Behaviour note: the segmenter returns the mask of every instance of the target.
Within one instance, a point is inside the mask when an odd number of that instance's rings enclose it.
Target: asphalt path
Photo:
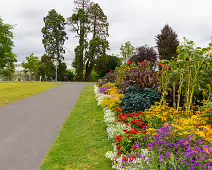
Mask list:
[[[0,170],[38,170],[44,158],[52,144],[56,138],[64,123],[66,119],[72,110],[76,103],[82,91],[87,84],[77,83],[66,83],[63,85],[58,87],[44,92],[39,94],[6,106],[0,108]]]

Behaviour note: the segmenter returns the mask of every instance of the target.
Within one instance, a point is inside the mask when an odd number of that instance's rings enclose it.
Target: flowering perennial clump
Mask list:
[[[108,139],[112,140],[113,150],[106,153],[106,157],[110,159],[112,163],[112,168],[116,169],[143,170],[212,170],[212,93],[211,89],[212,85],[211,79],[212,67],[212,58],[208,56],[208,49],[194,48],[192,42],[187,41],[184,45],[179,47],[178,51],[180,54],[177,61],[161,61],[159,65],[160,70],[156,72],[151,68],[147,61],[142,61],[136,64],[131,62],[122,66],[114,71],[115,76],[114,83],[107,83],[100,86],[95,86],[94,89],[99,106],[103,107],[104,115],[104,121],[107,125],[106,131],[108,135]],[[160,97],[153,101],[152,96],[146,98],[150,94],[138,95],[141,91],[155,91]],[[212,42],[210,48],[212,51]]]
[[[114,150],[106,152],[106,157],[110,159],[113,163],[112,167],[116,169],[180,169],[206,169],[212,170],[212,165],[211,126],[207,124],[206,118],[201,116],[201,112],[191,113],[187,113],[182,110],[178,111],[165,105],[160,105],[159,103],[144,112],[130,113],[125,113],[119,102],[111,111],[108,107],[103,107],[104,100],[100,102],[103,109],[105,122],[108,126],[106,130],[109,139],[114,142]],[[114,95],[116,92],[118,95],[118,91],[114,86],[107,89],[108,90],[108,94],[101,90],[95,85],[95,93],[97,97],[97,100],[103,98],[110,98],[110,94]]]

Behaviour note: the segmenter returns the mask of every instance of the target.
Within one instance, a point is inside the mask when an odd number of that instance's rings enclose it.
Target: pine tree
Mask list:
[[[176,32],[167,24],[166,24],[161,31],[162,32],[155,37],[155,38],[158,50],[160,56],[160,60],[166,59],[169,60],[177,57],[177,55],[176,51],[179,44],[178,36]]]

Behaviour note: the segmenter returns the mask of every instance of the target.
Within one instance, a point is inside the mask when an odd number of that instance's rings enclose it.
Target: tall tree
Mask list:
[[[120,49],[122,58],[122,61],[125,63],[127,63],[128,59],[132,56],[135,49],[131,44],[129,41],[127,42],[124,44],[123,43]]]
[[[92,34],[92,38],[89,43],[89,47],[85,57],[85,70],[86,68],[85,75],[85,80],[88,81],[90,80],[90,77],[92,70],[94,67],[98,58],[101,56],[105,56],[106,54],[106,50],[109,49],[109,43],[107,40],[108,35],[109,37],[108,30],[109,24],[107,20],[107,16],[104,13],[100,6],[96,3],[91,3],[91,5],[88,12],[89,16],[90,24],[90,33]]]
[[[16,56],[13,52],[12,49],[13,51],[14,44],[12,40],[13,39],[13,35],[12,31],[13,27],[14,26],[7,24],[6,25],[0,17],[0,75],[7,78],[7,79],[11,79],[14,72],[15,71],[14,62],[16,62]]]
[[[136,63],[139,62],[144,62],[142,61],[146,60],[150,62],[152,66],[156,63],[157,59],[157,54],[154,48],[152,47],[147,46],[149,45],[143,45],[145,46],[141,46],[137,48],[136,49],[134,53],[130,59],[129,60],[129,61],[136,62]]]
[[[165,59],[169,60],[177,57],[177,51],[176,53],[177,48],[179,45],[179,41],[177,37],[178,37],[177,33],[167,24],[168,25],[165,25],[161,31],[162,32],[155,37],[155,38],[159,54],[160,54],[160,58],[161,60]]]
[[[88,30],[89,32],[89,24],[88,13],[88,9],[90,5],[90,0],[74,0],[75,7],[74,12],[74,13],[69,19],[68,17],[68,22],[71,26],[71,31],[76,32],[79,37],[79,44],[75,49],[75,60],[76,72],[75,70],[76,76],[76,80],[80,81],[83,80],[83,76],[84,60],[83,61],[84,57],[85,50],[87,46],[87,41],[86,41]]]
[[[35,56],[34,55],[34,54],[29,55],[31,56],[26,57],[27,62],[23,62],[22,65],[24,68],[24,72],[26,73],[30,73],[30,74],[33,78],[35,80],[39,80],[40,73],[39,71],[40,63],[41,65],[39,58]]]
[[[49,56],[53,59],[56,59],[57,62],[61,62],[64,59],[63,54],[65,53],[64,44],[66,39],[68,39],[67,35],[65,31],[65,25],[66,25],[64,17],[56,12],[53,8],[52,10],[50,10],[48,14],[44,19],[45,26],[42,28],[43,38],[42,42],[44,46],[46,52],[48,56]]]

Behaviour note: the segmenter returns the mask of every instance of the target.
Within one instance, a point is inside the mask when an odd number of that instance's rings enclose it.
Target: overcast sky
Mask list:
[[[118,54],[121,45],[127,41],[129,41],[136,47],[147,44],[151,46],[155,46],[155,42],[154,38],[156,34],[160,33],[160,31],[165,24],[169,24],[178,34],[180,42],[184,36],[185,37],[196,42],[197,45],[202,46],[207,45],[212,35],[212,0],[130,0],[93,0],[93,2],[97,2],[101,7],[108,18],[109,24],[109,32],[110,36],[109,39],[111,51],[108,53]],[[18,56],[18,61],[23,61],[25,57],[32,53],[36,55],[40,56],[45,52],[42,43],[42,35],[41,30],[44,25],[43,21],[43,17],[47,15],[49,10],[54,9],[66,18],[72,15],[74,6],[73,0],[2,0],[0,7],[0,16],[4,21],[5,23],[16,24],[14,31],[14,37],[15,46],[14,51]],[[65,60],[70,64],[74,56],[74,49],[78,43],[78,39],[74,37],[74,33],[67,31],[69,38],[65,45],[68,50],[65,55]]]

